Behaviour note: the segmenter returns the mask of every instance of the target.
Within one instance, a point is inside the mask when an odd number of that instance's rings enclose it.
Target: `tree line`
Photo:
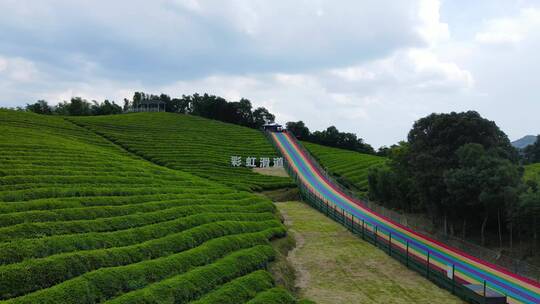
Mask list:
[[[364,140],[353,133],[341,132],[334,126],[330,126],[326,130],[311,132],[302,120],[297,122],[287,122],[286,127],[290,131],[299,139],[327,146],[350,150],[368,154],[376,154],[372,146],[364,142]]]
[[[50,115],[61,115],[80,116],[103,115],[119,114],[123,112],[122,107],[118,105],[113,101],[105,100],[101,103],[94,100],[90,102],[80,97],[74,97],[68,102],[64,101],[54,106],[50,106],[46,100],[39,100],[32,104],[27,104],[24,110],[39,114]]]
[[[379,202],[388,207],[409,212],[426,212],[445,233],[467,237],[472,231],[485,245],[487,232],[498,236],[499,247],[503,247],[503,239],[508,240],[511,248],[514,244],[514,236],[519,235],[523,239],[533,239],[535,247],[540,226],[540,190],[537,182],[531,181],[523,182],[524,169],[520,164],[518,152],[511,144],[506,134],[500,130],[494,122],[481,117],[477,112],[471,111],[462,113],[432,114],[415,122],[405,141],[388,148],[388,166],[371,169],[368,177],[370,198]]]
[[[132,101],[128,100],[124,100],[124,110],[136,109],[142,104],[163,104],[166,112],[178,113],[194,115],[253,128],[259,128],[267,122],[274,121],[275,116],[263,107],[257,107],[254,110],[250,100],[242,98],[238,101],[229,101],[222,97],[206,94],[201,95],[197,93],[190,95],[183,95],[177,98],[172,98],[166,94],[154,95],[141,92],[135,92]]]
[[[166,112],[187,114],[194,115],[257,129],[262,127],[265,123],[274,121],[276,116],[264,107],[253,108],[250,100],[242,98],[238,101],[229,101],[222,97],[208,94],[202,94],[183,95],[179,97],[171,97],[166,94],[155,95],[142,92],[135,92],[132,99],[124,99],[123,107],[107,100],[101,103],[94,101],[90,102],[80,97],[74,97],[69,102],[65,101],[55,106],[50,106],[45,100],[40,100],[33,104],[27,104],[25,110],[40,114],[51,115],[55,114],[60,115],[82,116],[119,114],[133,111],[144,110],[148,108],[164,110]],[[297,122],[288,122],[286,125],[298,138],[322,145],[345,149],[370,154],[376,154],[372,146],[366,143],[354,133],[341,132],[334,126],[330,126],[326,130],[311,132],[301,120]]]
[[[201,95],[197,93],[190,95],[184,95],[178,98],[173,98],[165,94],[155,95],[142,92],[135,92],[132,100],[124,99],[123,108],[114,102],[107,100],[101,103],[94,101],[90,102],[80,97],[73,97],[69,102],[65,101],[55,106],[50,106],[46,100],[40,100],[32,104],[27,104],[24,109],[18,109],[46,115],[60,115],[83,116],[119,114],[136,110],[143,105],[152,107],[157,109],[158,103],[166,112],[187,114],[194,115],[253,128],[259,128],[267,122],[274,121],[275,116],[263,107],[253,108],[250,100],[242,98],[238,101],[227,101],[225,98],[208,94]]]

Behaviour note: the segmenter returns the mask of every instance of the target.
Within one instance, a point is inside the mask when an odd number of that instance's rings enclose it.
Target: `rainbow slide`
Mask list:
[[[540,303],[540,284],[527,278],[520,276],[500,267],[486,262],[457,250],[403,226],[368,209],[358,200],[347,195],[342,191],[325,176],[310,159],[296,140],[290,133],[270,133],[271,138],[282,154],[289,168],[298,178],[298,182],[327,204],[331,206],[342,210],[348,214],[350,220],[376,232],[377,236],[391,242],[392,246],[407,250],[414,258],[422,260],[430,267],[445,272],[452,270],[454,279],[463,284],[484,284],[489,288],[507,296],[508,303]]]

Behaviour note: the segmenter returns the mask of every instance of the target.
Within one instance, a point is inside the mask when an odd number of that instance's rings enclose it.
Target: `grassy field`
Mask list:
[[[285,229],[275,215],[275,207],[268,199],[181,171],[159,166],[126,151],[104,138],[59,117],[0,110],[0,303],[186,303],[192,301],[199,303],[262,303],[295,303],[291,295],[275,286],[265,267],[276,256],[269,240],[285,235]],[[149,142],[158,146],[157,134],[148,134]],[[172,137],[164,137],[167,142],[159,147],[172,146]],[[144,129],[139,125],[135,127],[144,139]]]
[[[191,173],[206,178],[240,189],[262,190],[275,189],[293,185],[291,180],[285,177],[267,176],[255,173],[247,168],[231,168],[230,156],[241,156],[244,161],[248,156],[257,157],[273,157],[277,155],[271,144],[267,140],[262,133],[256,130],[194,116],[168,113],[132,113],[134,114],[94,117],[69,118],[102,135],[130,151],[157,164]]]
[[[368,190],[368,182],[367,178],[369,168],[373,166],[378,166],[385,163],[385,158],[337,148],[329,147],[307,142],[302,143],[305,147],[319,162],[326,170],[335,176],[340,183],[349,187],[361,194],[365,194]]]
[[[453,296],[448,292],[439,288],[415,272],[407,268],[372,245],[361,240],[352,234],[340,225],[303,203],[297,202],[276,203],[296,240],[297,248],[290,253],[289,259],[297,270],[297,284],[300,289],[300,296],[316,300],[318,304],[355,303],[369,304],[374,303],[394,303],[398,304],[413,303],[464,303],[459,299]]]
[[[540,182],[540,163],[535,163],[537,164],[533,164],[525,166],[525,172],[524,179],[527,180],[535,180],[539,182]]]

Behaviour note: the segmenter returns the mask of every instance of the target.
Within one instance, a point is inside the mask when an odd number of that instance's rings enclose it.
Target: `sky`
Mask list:
[[[414,121],[432,113],[472,110],[495,122],[513,140],[528,134],[540,134],[540,1],[480,0],[337,0],[265,0],[155,0],[151,1],[53,0],[0,0],[0,107],[14,107],[44,99],[53,104],[78,96],[91,100],[114,100],[121,104],[124,98],[131,98],[135,91],[175,96],[206,92],[234,100],[249,98],[255,107],[264,106],[277,116],[278,122],[303,120],[311,130],[320,130],[334,124],[341,131],[353,132],[375,147],[392,144],[405,139]]]

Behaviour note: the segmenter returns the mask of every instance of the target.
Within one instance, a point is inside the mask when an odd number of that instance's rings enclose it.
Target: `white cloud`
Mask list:
[[[4,57],[0,56],[0,77],[3,81],[14,82],[30,82],[36,79],[38,71],[33,62],[23,58],[15,57]]]
[[[395,143],[405,137],[414,120],[430,113],[474,109],[502,124],[513,137],[539,131],[528,131],[538,125],[536,112],[540,112],[539,96],[534,88],[540,87],[540,79],[530,72],[540,69],[540,59],[537,50],[540,45],[539,9],[503,4],[514,7],[490,16],[493,1],[477,2],[473,5],[452,2],[453,12],[445,11],[439,0],[378,0],[334,2],[329,0],[291,1],[238,0],[224,1],[184,0],[130,1],[0,0],[0,11],[8,11],[0,21],[0,106],[14,106],[44,98],[53,103],[77,96],[95,100],[111,99],[121,103],[123,98],[130,98],[134,91],[174,95],[209,92],[234,100],[247,96],[257,106],[265,106],[275,113],[280,121],[303,120],[314,130],[334,125],[345,131],[354,132],[376,146]],[[477,33],[455,30],[474,24],[477,30],[479,19],[484,19]],[[515,46],[500,48],[499,44]],[[460,6],[468,5],[463,13]]]
[[[416,49],[408,52],[407,57],[413,64],[415,78],[413,82],[415,87],[422,89],[437,89],[437,88],[458,90],[463,89],[469,89],[473,87],[474,83],[473,77],[470,72],[461,68],[455,63],[442,61],[432,52],[428,50],[420,50]]]
[[[440,10],[441,4],[439,0],[420,0],[419,2],[418,15],[421,22],[417,28],[418,31],[425,40],[432,44],[442,41],[444,41],[450,38],[450,32],[448,28],[448,24],[441,22],[440,17]]]
[[[330,74],[338,77],[343,81],[351,83],[351,86],[367,83],[373,88],[378,86],[385,90],[392,89],[441,90],[445,91],[471,89],[475,83],[472,74],[468,71],[459,67],[456,63],[443,61],[439,59],[435,53],[428,49],[411,49],[395,53],[394,55],[387,58],[362,65],[330,70]]]
[[[520,42],[527,38],[533,31],[537,31],[540,26],[540,9],[530,8],[526,9],[523,9],[518,16],[492,19],[485,22],[484,29],[476,34],[475,38],[477,42],[489,44],[508,44],[512,45]]]

